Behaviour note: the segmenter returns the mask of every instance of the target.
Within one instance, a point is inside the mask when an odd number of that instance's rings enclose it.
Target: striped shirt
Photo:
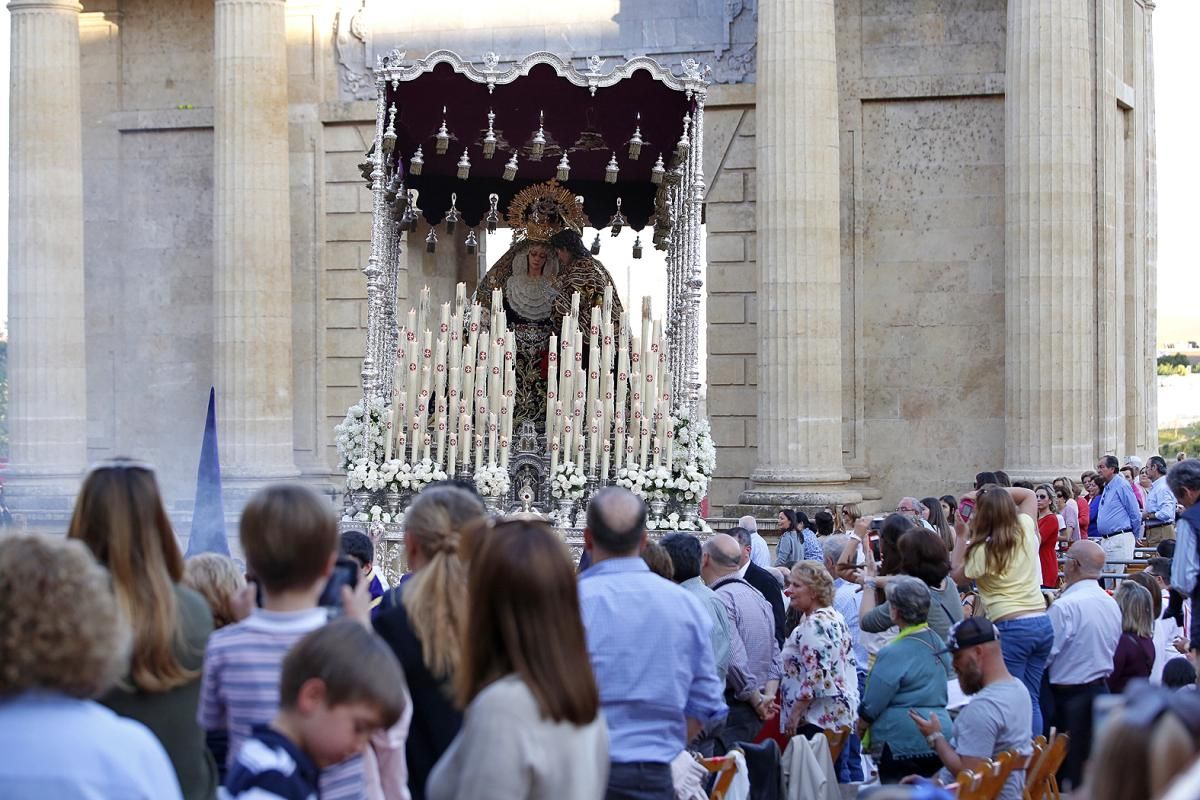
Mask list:
[[[246,739],[232,765],[224,787],[218,790],[218,800],[317,800],[318,769],[309,756],[284,735],[267,726],[255,726],[252,735]]]
[[[770,605],[760,592],[744,580],[732,575],[716,582],[712,588],[725,607],[733,628],[731,655],[727,676],[727,686],[737,700],[747,701],[770,681],[778,681],[782,675],[781,651],[774,634],[774,616]]]
[[[291,647],[306,634],[324,625],[328,619],[328,613],[323,607],[293,612],[276,612],[257,609],[245,621],[216,630],[209,639],[204,661],[198,717],[199,724],[207,731],[227,730],[229,735],[228,766],[232,767],[242,743],[250,736],[253,726],[269,724],[278,710],[280,677],[284,658]],[[323,771],[320,783],[322,800],[338,800],[363,797],[364,777],[361,756],[355,757]]]

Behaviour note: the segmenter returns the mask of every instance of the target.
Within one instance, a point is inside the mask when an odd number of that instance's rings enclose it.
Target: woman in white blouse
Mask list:
[[[465,705],[463,727],[432,771],[427,787],[428,800],[503,798],[507,800],[557,800],[564,798],[599,800],[605,795],[609,765],[607,729],[599,707],[599,695],[585,644],[574,571],[565,547],[549,526],[525,519],[501,523],[479,535],[471,547],[468,586],[469,610],[463,658],[458,674],[460,704]]]

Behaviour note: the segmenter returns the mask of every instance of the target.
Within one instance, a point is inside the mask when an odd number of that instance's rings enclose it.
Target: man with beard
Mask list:
[[[948,635],[948,646],[962,691],[973,697],[955,720],[953,743],[945,738],[936,714],[927,719],[910,710],[910,716],[943,762],[944,768],[936,777],[943,783],[951,783],[959,772],[965,769],[978,770],[987,760],[1006,750],[1016,749],[1023,758],[1031,754],[1029,734],[1032,723],[1032,708],[1029,694],[1022,683],[1008,672],[1003,659],[997,632],[990,621],[981,617],[970,617],[957,624]],[[1025,770],[1013,770],[998,796],[999,800],[1021,800]]]

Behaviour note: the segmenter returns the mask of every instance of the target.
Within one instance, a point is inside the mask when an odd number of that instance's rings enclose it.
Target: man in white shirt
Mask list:
[[[747,530],[751,533],[752,544],[751,553],[751,560],[760,567],[770,570],[772,566],[769,546],[766,541],[758,532],[756,519],[752,516],[747,515],[739,519],[738,526]]]
[[[1155,545],[1164,539],[1176,539],[1175,518],[1177,502],[1175,496],[1167,485],[1166,476],[1167,469],[1165,461],[1161,456],[1150,456],[1145,467],[1147,476],[1152,479],[1153,483],[1147,495],[1143,513],[1145,542],[1149,545]]]
[[[1112,670],[1114,653],[1122,630],[1122,613],[1116,602],[1097,582],[1105,565],[1105,551],[1095,542],[1083,539],[1072,545],[1064,558],[1065,586],[1047,612],[1054,630],[1054,640],[1048,661],[1047,671],[1052,705],[1045,717],[1051,725],[1071,735],[1071,746],[1059,774],[1059,780],[1065,789],[1078,787],[1090,749],[1092,733],[1092,702],[1097,695],[1107,693],[1105,681]]]

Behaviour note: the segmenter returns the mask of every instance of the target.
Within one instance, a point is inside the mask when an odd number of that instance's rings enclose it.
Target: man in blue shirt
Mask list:
[[[606,800],[671,800],[674,796],[670,764],[702,730],[724,719],[728,712],[723,697],[723,684],[718,679],[710,638],[712,621],[702,603],[684,589],[652,573],[638,555],[646,539],[646,507],[640,499],[621,487],[608,487],[589,501],[584,547],[592,553],[593,565],[579,576],[580,607],[589,651],[609,732],[610,772]]]
[[[1145,469],[1147,475],[1153,482],[1147,495],[1143,515],[1145,523],[1145,535],[1147,544],[1155,545],[1163,539],[1175,539],[1175,526],[1176,500],[1167,484],[1166,476],[1167,472],[1165,461],[1161,456],[1154,455],[1148,459]]]
[[[1127,562],[1133,559],[1135,541],[1140,538],[1143,527],[1140,509],[1131,486],[1119,473],[1119,461],[1114,455],[1108,455],[1101,458],[1097,466],[1099,481],[1103,486],[1097,512],[1096,534],[1105,553],[1106,561],[1105,572],[1118,572],[1123,565],[1115,562]]]
[[[1200,587],[1196,578],[1200,572],[1200,558],[1197,539],[1200,533],[1200,459],[1187,459],[1172,466],[1166,478],[1169,487],[1180,504],[1185,509],[1176,524],[1176,548],[1172,559],[1171,584],[1192,599],[1192,629],[1190,633],[1190,647],[1193,652],[1200,651],[1200,622],[1197,618],[1200,602]]]

